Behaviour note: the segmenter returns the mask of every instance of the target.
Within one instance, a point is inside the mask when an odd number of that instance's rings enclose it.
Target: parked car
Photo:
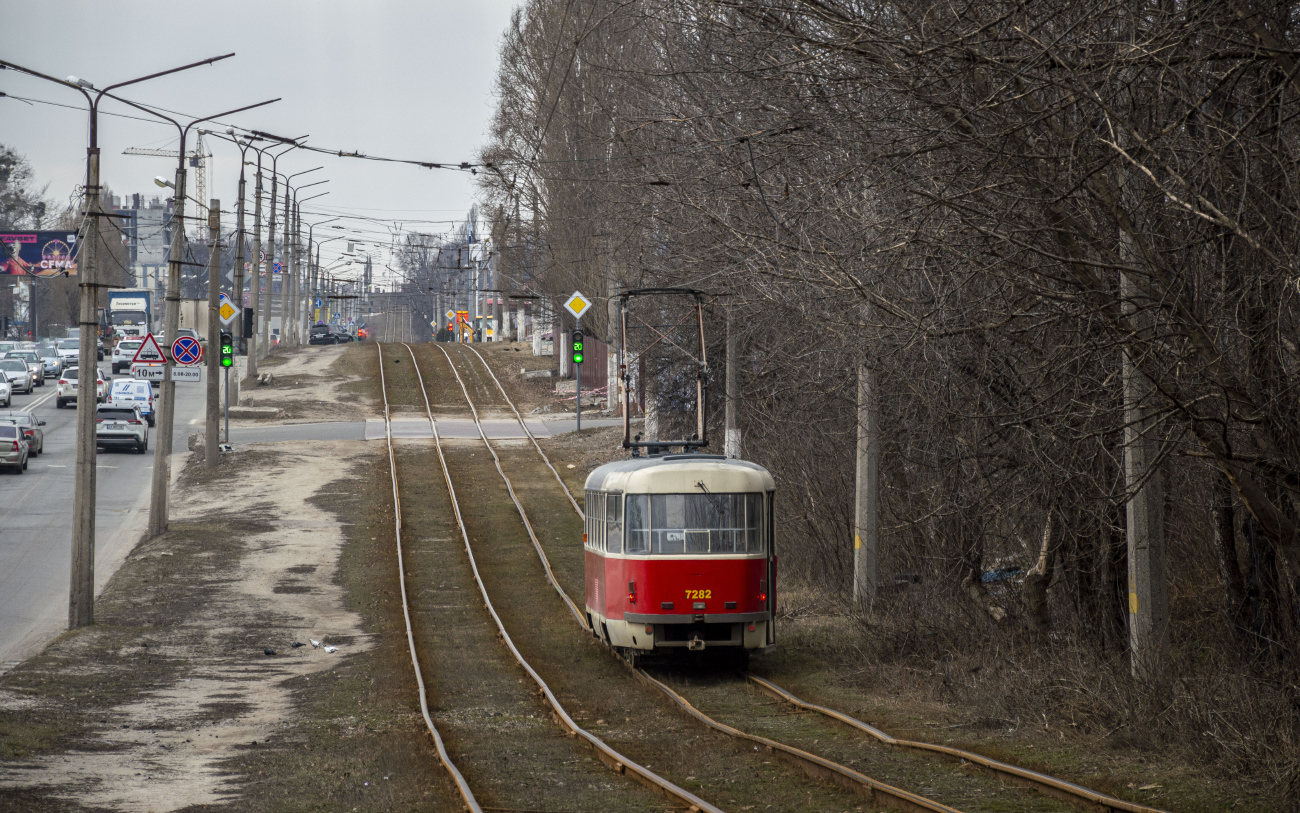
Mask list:
[[[135,355],[143,343],[143,339],[122,339],[115,347],[112,352],[112,362],[111,369],[114,374],[129,370]]]
[[[26,470],[28,465],[29,447],[24,435],[20,428],[11,424],[0,424],[0,465],[13,467],[19,475]]]
[[[65,408],[68,403],[74,403],[78,400],[79,368],[74,367],[64,371],[57,384],[56,404],[57,408]],[[96,368],[95,394],[97,403],[101,403],[105,400],[107,392],[106,383],[100,371]],[[4,363],[1,359],[0,364]]]
[[[3,402],[3,407],[8,408],[11,406],[12,396],[12,387],[7,378],[0,376],[0,398]]]
[[[146,452],[148,447],[148,427],[144,418],[136,407],[102,404],[97,407],[96,420],[96,444],[101,447],[128,446],[142,454]]]
[[[0,414],[0,424],[12,424],[19,427],[24,435],[29,447],[29,455],[38,457],[43,451],[43,431],[40,427],[46,426],[46,422],[36,418],[31,412],[6,412]]]
[[[137,379],[118,379],[111,382],[108,398],[108,404],[122,406],[133,406],[138,408],[150,427],[155,426],[154,398],[153,389],[148,381]]]
[[[35,386],[44,386],[45,380],[45,365],[35,350],[24,350],[20,349],[5,353],[3,359],[20,359],[27,363],[29,370],[33,375]]]
[[[0,359],[0,371],[8,380],[12,387],[13,391],[20,391],[26,393],[30,393],[34,390],[35,380],[27,362],[21,359],[10,359]]]
[[[347,343],[352,341],[352,337],[346,328],[335,327],[331,329],[334,337],[334,343]]]
[[[58,343],[57,348],[57,353],[65,367],[76,366],[79,361],[80,344],[79,339],[66,339]]]

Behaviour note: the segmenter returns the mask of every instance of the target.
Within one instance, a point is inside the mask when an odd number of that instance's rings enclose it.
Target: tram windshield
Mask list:
[[[763,493],[705,493],[701,494],[657,494],[627,495],[625,518],[626,554],[705,554],[762,553],[764,548],[761,524]]]

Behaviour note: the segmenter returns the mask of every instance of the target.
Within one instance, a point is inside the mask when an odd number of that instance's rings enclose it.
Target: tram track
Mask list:
[[[484,605],[495,626],[498,636],[518,665],[536,685],[539,693],[557,721],[568,734],[591,748],[599,759],[619,774],[632,777],[675,802],[702,813],[722,813],[721,809],[629,758],[577,723],[566,710],[550,687],[518,649],[493,603],[483,579],[456,492],[447,460],[427,396],[427,387],[413,350],[407,345],[402,345],[408,352],[424,397],[426,412],[433,434],[434,445],[470,568]],[[451,775],[467,808],[473,811],[483,810],[460,770],[451,760],[443,739],[430,714],[426,687],[415,641],[411,605],[406,587],[407,572],[401,541],[402,524],[400,502],[400,487],[391,428],[391,417],[386,376],[383,372],[383,346],[376,342],[379,353],[386,433],[395,510],[395,528],[398,540],[399,579],[408,643],[419,689],[421,709],[426,725],[434,739],[440,760]]]
[[[762,692],[804,712],[811,712],[868,735],[876,742],[894,749],[924,753],[975,766],[1004,781],[1033,790],[1076,807],[1121,813],[1168,813],[1160,809],[1116,798],[1066,780],[949,746],[897,738],[835,709],[801,700],[772,681],[743,671],[743,677]],[[741,739],[756,742],[792,761],[810,775],[826,777],[859,789],[869,788],[872,794],[882,793],[905,809],[935,810],[952,808],[925,806],[936,802],[877,781],[841,764],[765,737],[750,734],[714,720],[691,704],[678,692],[642,669],[628,665],[638,676],[663,692],[683,711],[713,729]],[[509,407],[533,448],[559,485],[580,521],[586,518],[571,491],[532,433],[495,373],[480,352],[471,345],[466,345],[493,382],[505,404]],[[584,630],[590,630],[585,620],[556,578],[550,562],[519,500],[515,497],[516,508],[528,527],[530,537],[552,586],[571,609]],[[478,412],[462,382],[462,391],[478,425]],[[460,377],[446,349],[438,344],[459,381]],[[479,424],[480,437],[491,451],[492,445]],[[492,454],[500,471],[500,458],[493,449]]]
[[[667,695],[674,705],[710,729],[731,738],[753,744],[780,758],[815,780],[830,780],[839,786],[866,799],[876,806],[911,811],[925,811],[929,813],[960,813],[955,808],[871,778],[847,766],[767,737],[753,735],[715,720],[695,707],[677,692],[641,669],[632,669],[621,658],[616,661],[630,670],[637,679]],[[442,352],[470,409],[482,441],[492,456],[495,469],[505,483],[516,512],[527,530],[531,543],[541,562],[551,586],[583,629],[589,630],[584,617],[555,577],[548,558],[509,477],[502,467],[500,458],[482,427],[480,414],[456,365],[445,347],[440,344],[436,347]],[[546,456],[494,374],[480,355],[479,360],[499,390],[505,403],[510,407],[531,443],[568,496],[571,505],[580,517],[581,510],[556,469]]]

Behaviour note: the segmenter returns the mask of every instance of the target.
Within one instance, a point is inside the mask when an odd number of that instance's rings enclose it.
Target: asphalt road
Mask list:
[[[34,652],[66,628],[75,462],[75,408],[56,409],[54,379],[30,395],[15,395],[11,409],[30,411],[46,422],[43,454],[31,458],[27,472],[20,476],[0,469],[0,671]],[[96,591],[100,591],[146,528],[156,435],[152,429],[148,454],[120,450],[100,452],[97,461]],[[204,386],[197,384],[177,384],[178,393],[174,449],[185,453],[189,433],[201,430]],[[108,373],[107,360],[100,368]]]

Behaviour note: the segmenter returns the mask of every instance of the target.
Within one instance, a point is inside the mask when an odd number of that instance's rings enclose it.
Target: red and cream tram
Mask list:
[[[597,468],[586,480],[585,587],[586,612],[594,634],[632,657],[654,650],[730,648],[737,655],[774,645],[775,565],[773,538],[774,480],[767,470],[753,463],[705,454],[666,454],[617,461]]]

